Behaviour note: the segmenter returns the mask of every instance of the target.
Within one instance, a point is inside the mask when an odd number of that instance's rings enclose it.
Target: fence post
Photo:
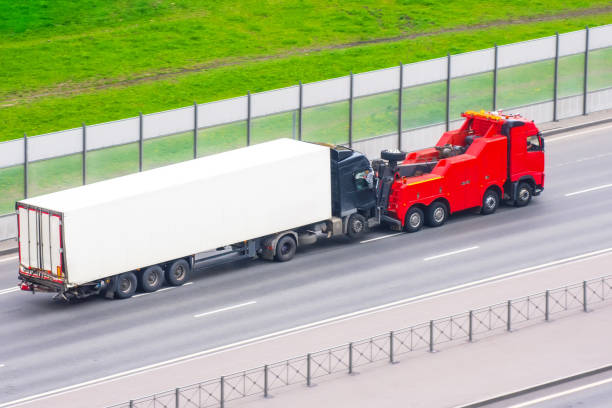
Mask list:
[[[224,376],[221,376],[220,379],[220,398],[219,400],[220,404],[220,408],[224,408]]]
[[[298,140],[302,141],[302,131],[303,109],[303,85],[300,79],[299,84],[299,101],[298,122]]]
[[[180,406],[180,390],[181,389],[177,388],[175,390],[175,408],[179,408]]]
[[[296,113],[294,110],[292,113],[292,139],[295,140],[296,138]]]
[[[473,312],[471,309],[469,312],[469,327],[468,332],[469,342],[472,342],[473,340]]]
[[[557,31],[555,34],[556,38],[555,55],[554,72],[553,105],[553,121],[558,121],[557,114],[558,89],[558,76],[559,54],[559,34]]]
[[[131,400],[129,402],[129,408],[134,408],[134,402],[135,401]]]
[[[82,123],[82,184],[85,185],[86,183],[86,153],[87,149],[86,140],[86,127],[85,123]]]
[[[193,145],[193,159],[197,158],[198,145],[197,141],[198,131],[198,107],[197,102],[194,101],[194,124]]]
[[[264,398],[267,398],[268,396],[268,365],[265,365],[264,368]]]
[[[446,116],[445,120],[446,124],[446,131],[449,131],[450,115],[450,92],[451,70],[451,56],[449,52],[447,55],[447,70],[446,93]]]
[[[497,111],[497,87],[498,65],[498,48],[497,44],[494,44],[494,60],[493,81],[493,101],[492,105],[493,111]]]
[[[246,134],[247,140],[246,145],[250,147],[251,131],[251,95],[249,90],[247,93],[247,130]]]
[[[28,198],[28,152],[27,137],[26,133],[24,133],[24,198]]]
[[[349,102],[349,147],[352,148],[353,132],[353,105],[354,89],[353,87],[354,79],[352,71],[350,73],[350,88],[349,93],[350,91]]]
[[[389,341],[390,345],[389,350],[389,359],[390,363],[394,364],[394,356],[393,352],[394,346],[394,332],[392,331],[390,331],[389,336]]]
[[[434,333],[433,329],[434,321],[432,320],[430,320],[429,329],[430,334],[429,349],[430,352],[434,352]]]
[[[508,300],[507,305],[507,331],[511,331],[511,300]]]
[[[583,281],[583,311],[586,312],[587,312],[587,281]]]
[[[583,115],[587,115],[587,93],[588,75],[588,71],[589,37],[589,33],[590,31],[588,26],[586,26],[585,30],[585,37],[586,39],[585,44],[584,67],[583,95]]]
[[[139,112],[139,171],[142,171],[143,165],[143,126],[143,117],[142,112]]]
[[[311,355],[309,352],[307,355],[307,386],[310,387],[311,385]]]
[[[397,145],[398,150],[401,150],[402,142],[402,120],[403,98],[403,65],[401,61],[399,67],[399,80],[398,103],[398,147]]]
[[[353,373],[353,342],[349,343],[349,347],[348,354],[349,352],[348,359],[349,357],[348,369],[348,373],[351,374]]]
[[[549,290],[546,290],[545,295],[545,321],[549,321],[549,297],[550,293]]]

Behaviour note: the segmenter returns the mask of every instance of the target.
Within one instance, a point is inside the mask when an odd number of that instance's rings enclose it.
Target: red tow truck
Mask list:
[[[466,119],[459,129],[445,132],[434,147],[406,153],[395,151],[382,151],[381,160],[374,160],[373,166],[379,180],[378,203],[387,203],[383,218],[397,229],[413,232],[420,230],[424,224],[434,227],[443,225],[450,214],[470,208],[479,208],[482,214],[494,213],[502,201],[521,207],[528,205],[533,196],[540,194],[544,187],[544,140],[534,123],[523,118],[519,115],[510,115],[497,112],[467,111],[461,115]]]

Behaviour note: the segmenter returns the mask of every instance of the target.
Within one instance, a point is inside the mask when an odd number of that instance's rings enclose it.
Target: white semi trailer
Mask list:
[[[286,261],[292,258],[298,245],[315,242],[317,236],[360,235],[370,226],[381,221],[381,215],[376,204],[376,188],[367,182],[371,164],[364,155],[346,148],[325,146],[286,139],[273,141],[16,202],[20,264],[19,273],[22,290],[56,292],[63,299],[81,298],[94,294],[105,294],[108,298],[130,298],[137,289],[148,292],[158,290],[164,281],[171,286],[186,283],[196,262],[196,254],[217,249],[215,257],[228,254]]]

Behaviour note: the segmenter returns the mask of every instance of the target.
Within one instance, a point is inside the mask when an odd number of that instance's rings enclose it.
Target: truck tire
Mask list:
[[[367,222],[364,216],[358,213],[355,213],[350,216],[347,223],[347,233],[351,238],[356,239],[362,236],[366,232],[367,226]]]
[[[419,207],[413,207],[406,213],[404,227],[404,231],[411,233],[419,231],[423,227],[424,223],[424,213]]]
[[[533,190],[529,183],[524,182],[520,182],[518,185],[516,198],[515,201],[515,205],[518,207],[522,207],[528,205],[533,195]]]
[[[184,259],[180,259],[175,261],[167,268],[166,273],[166,281],[172,286],[178,286],[182,285],[188,281],[190,272],[190,266],[188,262]]]
[[[132,297],[136,290],[137,286],[137,279],[136,275],[132,272],[121,273],[117,278],[117,286],[115,292],[115,297],[119,299],[126,299]]]
[[[381,151],[381,158],[385,160],[398,162],[402,162],[406,157],[406,153],[404,152],[398,151],[385,150]]]
[[[499,205],[500,198],[498,193],[493,188],[489,188],[484,192],[481,210],[481,214],[486,215],[494,213],[497,209]]]
[[[140,289],[144,292],[153,292],[157,290],[162,286],[164,273],[161,267],[157,265],[146,268],[140,275],[139,283],[140,285]]]
[[[294,256],[296,252],[297,248],[297,244],[294,238],[290,235],[286,235],[278,240],[276,247],[275,256],[275,260],[281,262],[285,262],[291,260]]]
[[[431,227],[438,227],[442,225],[447,221],[448,217],[448,210],[446,206],[443,202],[438,201],[431,204],[427,209],[427,218],[426,216],[427,225]]]

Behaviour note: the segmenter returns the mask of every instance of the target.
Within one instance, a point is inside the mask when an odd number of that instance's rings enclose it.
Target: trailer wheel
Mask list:
[[[404,231],[411,233],[419,231],[423,227],[424,223],[424,214],[422,210],[418,207],[413,207],[406,213],[404,227]]]
[[[448,217],[448,210],[445,204],[439,201],[438,201],[431,204],[427,209],[427,225],[431,227],[437,227],[443,225],[447,221]]]
[[[294,256],[297,249],[297,245],[295,239],[290,235],[286,235],[279,239],[276,246],[276,250],[275,259],[280,262],[285,262],[291,260]]]
[[[522,207],[528,205],[531,200],[533,193],[532,187],[527,182],[520,182],[517,189],[517,194],[515,204],[518,207]]]
[[[126,299],[131,297],[135,293],[137,285],[137,279],[136,275],[132,272],[121,273],[117,278],[117,287],[115,292],[115,296],[119,299]]]
[[[348,218],[347,233],[350,237],[355,239],[360,237],[366,232],[367,226],[367,222],[364,216],[358,213],[354,213]]]
[[[492,188],[488,188],[483,196],[483,200],[481,210],[481,214],[486,215],[491,214],[495,212],[499,205],[499,196],[497,192]]]
[[[183,259],[180,259],[173,262],[168,268],[166,272],[166,281],[172,286],[178,286],[182,285],[188,281],[190,272],[190,266],[188,262]]]
[[[161,267],[157,265],[151,266],[145,269],[140,276],[140,287],[142,291],[147,292],[153,292],[159,289],[163,282],[163,277],[164,273]]]

